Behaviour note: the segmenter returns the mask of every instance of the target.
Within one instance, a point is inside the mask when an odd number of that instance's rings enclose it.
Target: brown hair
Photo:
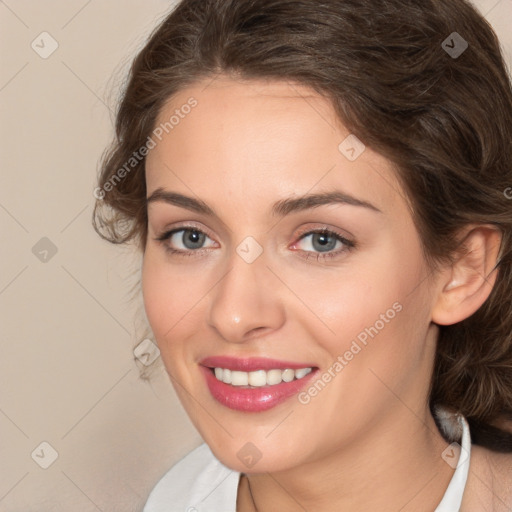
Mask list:
[[[182,0],[154,32],[134,61],[117,113],[115,141],[103,158],[93,225],[101,235],[115,244],[135,240],[143,251],[147,234],[144,158],[130,159],[143,147],[155,126],[155,119],[165,103],[179,91],[198,80],[223,74],[249,79],[282,80],[304,84],[330,99],[339,117],[346,127],[368,146],[394,162],[400,180],[409,200],[428,261],[433,264],[453,257],[459,247],[457,232],[472,222],[497,225],[503,235],[495,285],[486,303],[471,317],[455,325],[441,326],[430,396],[430,406],[443,405],[461,412],[469,420],[473,441],[496,451],[512,451],[512,435],[503,428],[503,421],[512,419],[512,173],[512,96],[511,85],[496,36],[484,18],[464,0]],[[463,48],[463,39],[469,46],[458,56],[449,50]]]

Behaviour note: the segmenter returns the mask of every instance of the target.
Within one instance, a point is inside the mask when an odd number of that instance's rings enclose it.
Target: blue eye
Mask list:
[[[322,229],[306,232],[300,237],[298,241],[293,244],[293,248],[297,249],[306,254],[305,258],[308,259],[313,256],[318,260],[322,259],[335,257],[348,250],[355,247],[355,243],[348,240],[337,233],[326,229]]]
[[[304,242],[307,241],[306,246],[301,249],[307,251],[312,250],[320,252],[329,252],[340,247],[343,243],[339,236],[331,233],[325,232],[315,232],[307,234],[300,240]]]
[[[167,232],[156,239],[166,243],[166,247],[169,251],[183,253],[190,252],[212,246],[216,243],[208,237],[204,232],[196,228],[181,228]],[[209,245],[204,245],[207,240],[211,242]]]
[[[337,233],[326,229],[308,231],[301,235],[297,242],[294,243],[291,248],[305,254],[304,258],[308,259],[313,256],[318,260],[335,257],[355,247],[355,243],[346,239]],[[174,255],[197,256],[205,249],[211,248],[216,246],[216,242],[200,229],[191,226],[178,228],[164,233],[155,239],[163,243],[166,251]]]

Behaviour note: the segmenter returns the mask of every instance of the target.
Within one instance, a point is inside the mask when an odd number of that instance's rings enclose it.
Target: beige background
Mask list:
[[[141,316],[139,294],[130,290],[137,283],[139,261],[129,248],[114,247],[100,240],[91,228],[92,192],[100,155],[111,137],[116,88],[137,48],[173,3],[160,0],[0,0],[1,59],[0,64],[0,223],[2,231],[0,285],[0,512],[140,511],[153,484],[177,460],[201,441],[180,407],[158,359],[150,382],[138,377],[143,364],[135,359],[132,348],[147,336]],[[510,64],[512,52],[512,0],[478,0],[477,5],[500,35]],[[40,467],[52,461],[52,447],[59,456],[46,470]],[[47,58],[40,57],[55,44],[59,47]]]

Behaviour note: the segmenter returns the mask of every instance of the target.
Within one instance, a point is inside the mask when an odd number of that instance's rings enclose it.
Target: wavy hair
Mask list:
[[[428,262],[433,265],[451,259],[459,248],[458,232],[471,223],[486,223],[498,227],[502,235],[496,282],[488,299],[473,316],[454,325],[441,326],[430,392],[431,409],[440,404],[462,413],[469,421],[473,441],[498,452],[512,451],[512,434],[504,427],[512,417],[512,101],[511,83],[496,36],[486,20],[465,0],[221,0],[182,0],[155,30],[133,62],[117,111],[114,142],[102,158],[93,223],[99,234],[113,243],[133,241],[143,250],[147,234],[147,221],[143,147],[151,134],[161,108],[177,92],[199,80],[223,74],[244,78],[290,81],[306,85],[330,100],[342,123],[363,142],[395,164],[397,175],[406,193]],[[459,55],[454,54],[465,40],[469,46]]]

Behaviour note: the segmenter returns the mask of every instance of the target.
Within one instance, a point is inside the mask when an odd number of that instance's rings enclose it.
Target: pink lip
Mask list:
[[[234,410],[249,412],[262,412],[274,407],[300,392],[319,370],[315,367],[310,373],[301,379],[288,382],[282,382],[276,385],[251,388],[235,387],[217,380],[211,368],[218,367],[242,371],[252,371],[260,369],[284,369],[288,368],[297,369],[312,366],[260,358],[238,359],[227,357],[212,357],[202,361],[200,368],[205,377],[208,388],[213,398],[223,405]]]

